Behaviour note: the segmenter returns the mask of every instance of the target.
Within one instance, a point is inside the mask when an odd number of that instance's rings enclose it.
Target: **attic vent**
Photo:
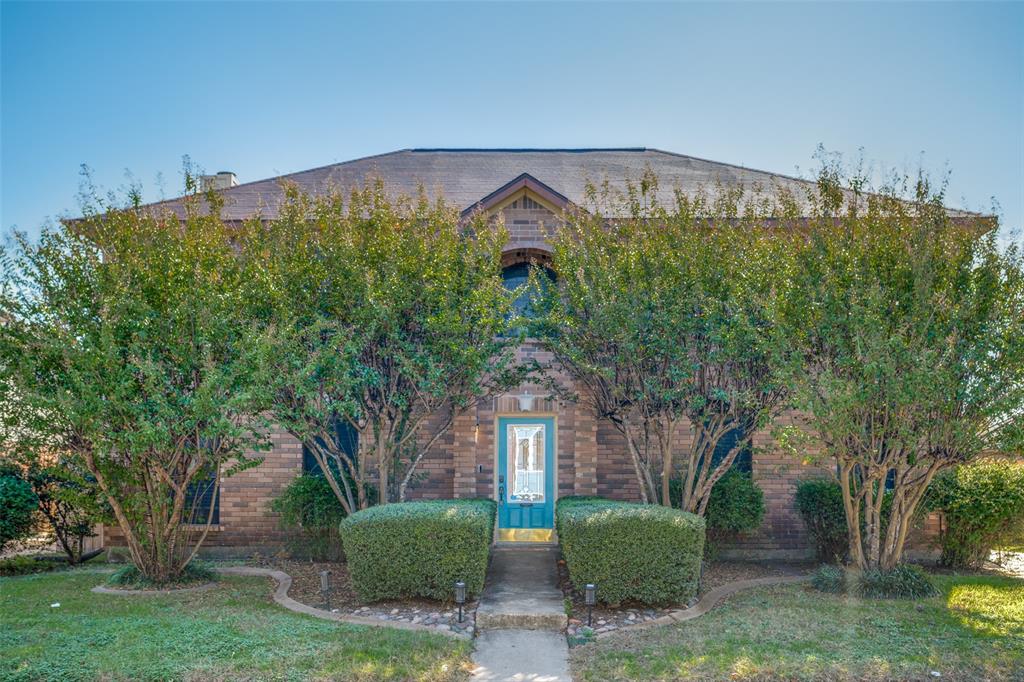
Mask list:
[[[527,196],[524,196],[512,202],[509,206],[510,208],[515,209],[540,210],[545,208],[542,205],[531,198]]]

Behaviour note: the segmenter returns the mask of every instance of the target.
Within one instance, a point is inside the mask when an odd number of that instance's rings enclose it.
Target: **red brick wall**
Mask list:
[[[278,517],[270,511],[269,503],[301,472],[302,460],[301,444],[286,432],[279,430],[271,434],[272,449],[260,454],[264,461],[258,466],[222,479],[220,495],[220,523],[212,528],[203,546],[211,548],[239,548],[245,553],[277,551],[284,544],[285,532],[280,528]],[[116,547],[125,545],[118,525],[105,528],[105,545]]]

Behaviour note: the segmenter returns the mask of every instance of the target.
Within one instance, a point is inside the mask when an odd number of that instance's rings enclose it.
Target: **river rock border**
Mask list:
[[[316,608],[299,602],[287,596],[292,582],[292,577],[283,571],[265,568],[240,566],[236,567],[220,567],[213,569],[222,574],[252,577],[271,577],[278,583],[272,598],[276,603],[289,610],[322,619],[365,626],[391,628],[440,634],[460,639],[471,639],[471,634],[467,632],[455,632],[446,626],[440,627],[400,621],[382,620],[375,617],[349,615]]]
[[[808,581],[810,576],[795,576],[767,577],[735,581],[719,586],[705,593],[697,603],[690,607],[677,609],[657,618],[619,627],[613,630],[594,632],[591,636],[597,639],[602,639],[626,632],[632,632],[652,627],[684,622],[697,618],[709,612],[722,600],[740,591],[757,587],[793,584]],[[584,635],[586,626],[578,626],[575,635]]]

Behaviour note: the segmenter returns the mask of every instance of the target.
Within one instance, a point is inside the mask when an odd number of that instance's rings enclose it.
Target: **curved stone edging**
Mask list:
[[[756,587],[782,585],[798,583],[809,580],[811,576],[784,576],[780,577],[768,577],[735,581],[716,587],[708,592],[693,606],[686,608],[674,610],[654,620],[624,626],[615,630],[594,634],[595,639],[602,639],[626,632],[630,632],[651,627],[679,623],[695,619],[709,612],[722,600],[731,595],[743,590]]]
[[[197,586],[189,587],[166,589],[122,589],[109,587],[101,585],[91,588],[90,592],[101,594],[134,595],[168,595],[204,591],[214,587],[218,584],[214,582],[208,582]]]
[[[386,627],[398,629],[425,632],[444,635],[460,639],[471,639],[468,634],[444,630],[421,624],[398,621],[382,621],[375,618],[342,614],[315,608],[292,599],[287,594],[292,582],[291,576],[279,570],[253,567],[240,566],[215,568],[218,573],[250,577],[271,577],[278,583],[272,598],[276,603],[289,610],[322,619],[372,627]]]

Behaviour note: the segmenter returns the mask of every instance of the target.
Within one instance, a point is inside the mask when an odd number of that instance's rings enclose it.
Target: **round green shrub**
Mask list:
[[[303,474],[294,479],[271,504],[272,511],[280,515],[281,524],[287,529],[297,529],[299,533],[290,537],[289,547],[292,554],[319,561],[340,561],[343,556],[339,525],[346,516],[345,511],[326,478],[320,474]]]
[[[823,563],[840,563],[847,554],[849,541],[841,487],[837,482],[826,479],[809,479],[798,482],[796,490],[795,506],[804,523],[814,547],[817,560]]]
[[[35,524],[38,500],[29,482],[22,478],[13,467],[0,468],[0,552],[10,543],[25,539],[31,532]]]
[[[705,515],[709,545],[756,529],[760,526],[765,510],[763,490],[752,480],[750,475],[732,468],[716,482],[710,495]]]
[[[860,596],[872,598],[893,598],[914,599],[934,596],[939,593],[927,573],[919,566],[907,564],[902,564],[890,571],[883,571],[879,569],[871,569],[861,572],[858,581],[858,592]]]
[[[846,580],[845,571],[841,567],[828,564],[824,564],[818,568],[812,576],[811,582],[813,587],[822,592],[833,594],[841,594],[846,592]]]
[[[686,604],[697,594],[705,539],[705,520],[695,515],[663,506],[628,503],[592,498],[564,498],[556,506],[556,526],[563,556],[574,588],[581,589],[587,582],[596,584],[598,601],[609,604],[633,601],[648,604]]]
[[[960,568],[978,567],[988,557],[991,550],[1005,542],[1010,542],[1024,523],[1024,463],[1005,460],[985,460],[946,471],[937,476],[929,490],[929,508],[943,511],[944,526],[940,536],[943,565]]]

